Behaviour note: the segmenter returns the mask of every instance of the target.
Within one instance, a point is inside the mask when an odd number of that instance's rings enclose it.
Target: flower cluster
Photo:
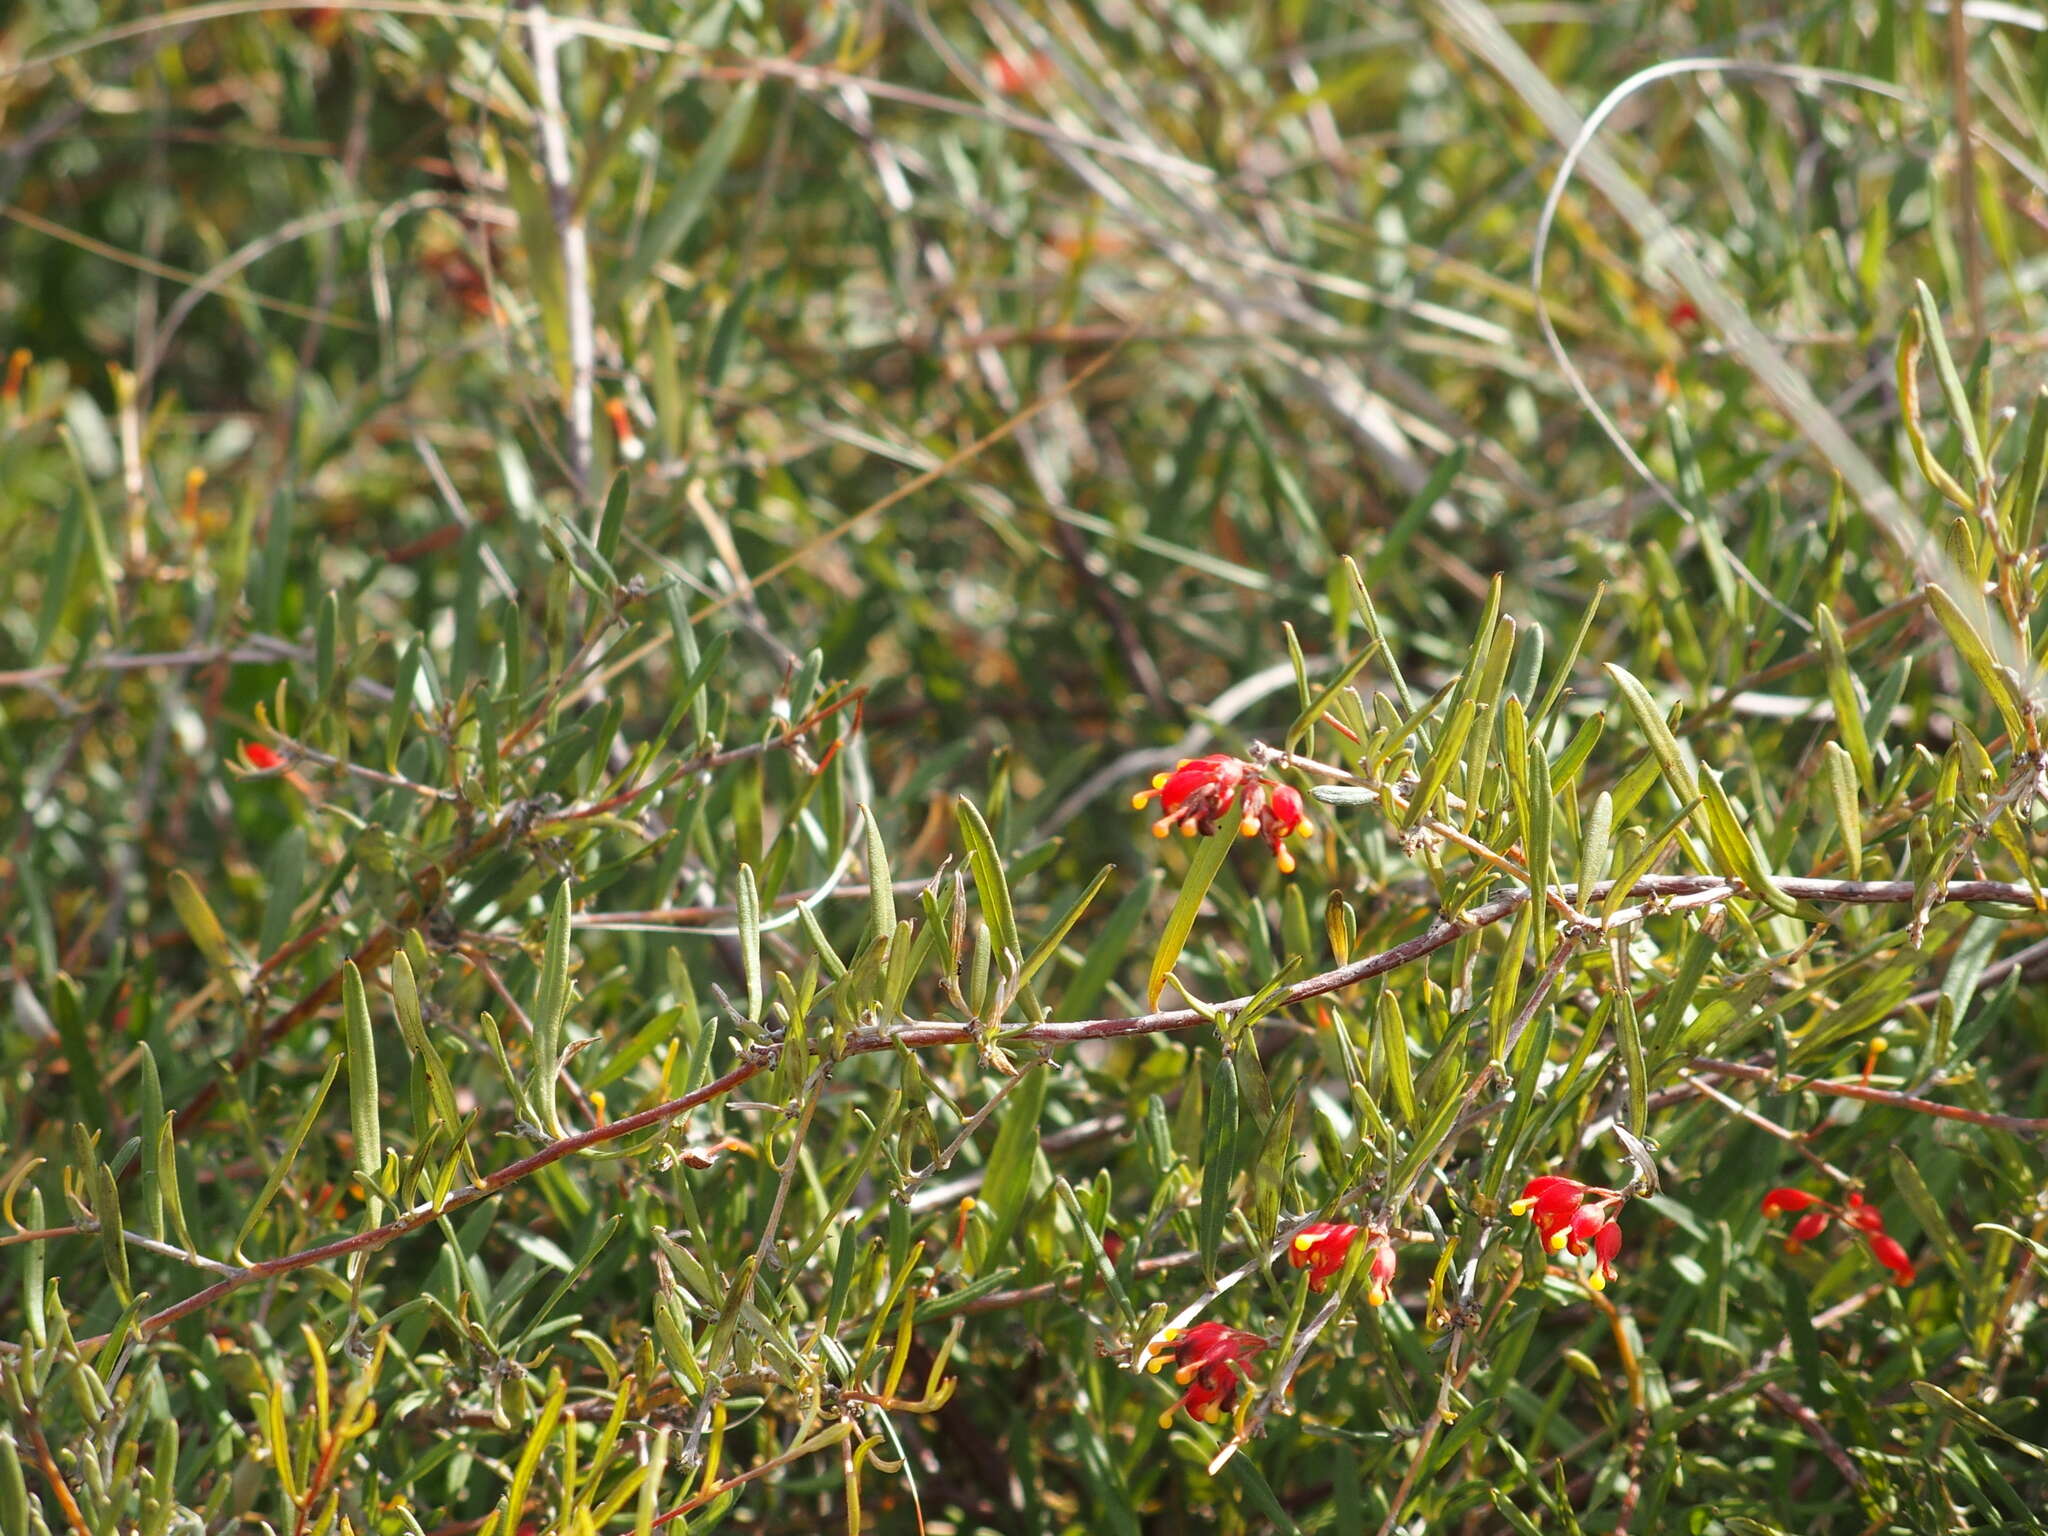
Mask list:
[[[1156,1372],[1170,1361],[1175,1365],[1175,1381],[1185,1389],[1175,1408],[1185,1408],[1191,1418],[1201,1423],[1218,1424],[1234,1407],[1243,1375],[1241,1362],[1263,1352],[1272,1342],[1262,1336],[1207,1321],[1187,1329],[1169,1328],[1147,1347],[1147,1369]],[[1170,1426],[1175,1409],[1170,1407],[1160,1418],[1161,1428]]]
[[[1228,817],[1235,816],[1240,836],[1263,836],[1283,873],[1293,873],[1296,860],[1284,844],[1289,837],[1307,837],[1312,831],[1301,794],[1292,787],[1267,778],[1256,766],[1224,754],[1181,761],[1173,772],[1156,776],[1150,788],[1133,795],[1133,809],[1142,809],[1156,797],[1163,813],[1153,824],[1154,835],[1163,838],[1177,827],[1185,836],[1213,836]]]
[[[1615,1278],[1614,1261],[1621,1248],[1622,1234],[1614,1215],[1627,1198],[1623,1191],[1589,1186],[1561,1176],[1543,1176],[1531,1180],[1510,1208],[1512,1215],[1528,1214],[1548,1253],[1592,1254],[1595,1262],[1585,1281],[1592,1290],[1601,1290]]]
[[[1367,1301],[1376,1307],[1388,1299],[1397,1264],[1394,1244],[1387,1231],[1348,1223],[1312,1223],[1295,1236],[1288,1250],[1288,1260],[1295,1268],[1308,1270],[1310,1290],[1320,1293],[1345,1265],[1354,1242],[1362,1232],[1366,1234],[1371,1256],[1367,1261]]]
[[[1760,1207],[1766,1216],[1797,1214],[1799,1218],[1786,1236],[1786,1251],[1797,1254],[1803,1245],[1823,1233],[1836,1219],[1862,1237],[1874,1259],[1889,1270],[1895,1283],[1902,1286],[1913,1284],[1916,1269],[1900,1243],[1886,1232],[1882,1214],[1858,1193],[1849,1193],[1845,1205],[1837,1206],[1806,1190],[1781,1186],[1766,1193]]]

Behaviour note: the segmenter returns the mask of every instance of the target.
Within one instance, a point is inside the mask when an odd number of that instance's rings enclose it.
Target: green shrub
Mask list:
[[[0,1532],[429,1535],[678,1531],[1888,1532],[2040,1529],[2047,1024],[2039,616],[2048,395],[2038,383],[2043,34],[2001,6],[1394,7],[611,5],[600,17],[425,3],[166,13],[29,0],[0,52],[0,306],[15,359],[0,388],[0,891],[14,1024],[0,1048]]]

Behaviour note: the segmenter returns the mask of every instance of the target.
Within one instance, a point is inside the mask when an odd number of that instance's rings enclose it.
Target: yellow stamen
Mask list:
[[[1568,1234],[1564,1232],[1553,1233],[1548,1242],[1548,1249],[1553,1253],[1563,1251],[1568,1241]]]
[[[1194,823],[1190,821],[1181,823],[1181,832],[1183,836],[1191,838],[1197,835],[1197,829]]]
[[[1259,831],[1259,822],[1255,817],[1245,816],[1239,824],[1239,833],[1241,837],[1249,838],[1257,835]]]
[[[1595,1292],[1605,1291],[1605,1278],[1596,1271],[1587,1277],[1586,1282],[1589,1288]]]
[[[1292,874],[1297,867],[1296,862],[1291,853],[1283,847],[1277,852],[1276,861],[1280,870],[1284,874]]]
[[[1175,1379],[1177,1383],[1183,1386],[1190,1384],[1198,1373],[1198,1368],[1192,1365],[1182,1367],[1175,1372]]]
[[[1314,831],[1313,824],[1303,820],[1296,825],[1292,835],[1305,839],[1311,836]]]
[[[1171,1429],[1176,1408],[1170,1407],[1159,1416],[1158,1424],[1161,1429]]]
[[[1315,1246],[1315,1239],[1305,1234],[1295,1237],[1293,1246],[1299,1251],[1308,1252]]]
[[[1151,781],[1152,789],[1157,790],[1163,790],[1171,775],[1162,773],[1155,776]]]
[[[1130,804],[1133,810],[1142,810],[1155,795],[1150,791],[1141,791],[1133,794]]]
[[[1519,1216],[1526,1214],[1536,1202],[1530,1199],[1517,1199],[1510,1204],[1510,1215]]]
[[[1168,836],[1171,829],[1171,824],[1165,817],[1153,822],[1151,830],[1154,837],[1163,839]]]
[[[1368,1287],[1367,1298],[1369,1305],[1376,1307],[1383,1305],[1389,1297],[1387,1291],[1376,1285]]]

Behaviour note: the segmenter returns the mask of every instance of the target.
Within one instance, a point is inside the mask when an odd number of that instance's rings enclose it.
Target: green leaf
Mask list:
[[[329,1061],[322,1078],[287,1137],[282,1154],[271,1167],[257,1196],[249,1206],[232,1246],[232,1252],[239,1260],[244,1245],[281,1187],[319,1115],[326,1097],[343,1065],[338,1056]]]
[[[1641,682],[1618,664],[1606,663],[1604,668],[1645,736],[1662,775],[1680,803],[1692,801],[1701,793],[1695,777],[1686,764],[1678,742],[1661,711]]]
[[[183,869],[175,869],[169,876],[168,887],[173,907],[195,946],[210,965],[226,979],[238,985],[236,962],[224,929],[197,885]]]
[[[962,796],[956,804],[956,819],[968,851],[969,862],[982,910],[1001,949],[1009,955],[1021,956],[1022,951],[1009,890],[1001,858],[986,822],[972,801]]]
[[[871,807],[863,805],[861,811],[865,828],[865,857],[869,894],[869,935],[879,943],[894,933],[897,921],[892,874],[885,843]]]
[[[2026,741],[2023,705],[2005,669],[1997,664],[1983,634],[1943,586],[1930,582],[1923,590],[1929,607],[1958,651],[1960,657],[1991,698],[1999,712],[2009,737],[2017,745]]]
[[[736,905],[740,952],[746,988],[747,1019],[758,1023],[762,1018],[763,998],[761,955],[761,916],[759,896],[752,866],[742,862],[738,871]]]
[[[1893,1182],[1921,1227],[1959,1283],[1967,1289],[1976,1281],[1960,1241],[1925,1181],[1915,1157],[1903,1146],[1895,1143],[1889,1148],[1888,1161]]]
[[[105,1163],[94,1160],[91,1187],[91,1202],[104,1261],[117,1298],[125,1305],[131,1301],[133,1293],[123,1231],[124,1225],[119,1190],[112,1171]]]
[[[980,1200],[992,1212],[989,1239],[984,1255],[985,1268],[999,1264],[1026,1211],[1037,1168],[1044,1161],[1039,1145],[1039,1128],[1051,1073],[1045,1063],[1035,1061],[1023,1068],[1022,1079],[1008,1096],[996,1140],[986,1164]]]
[[[384,1162],[375,1046],[364,983],[353,960],[344,962],[343,975],[345,1053],[348,1071],[351,1125],[355,1141],[356,1165],[368,1188],[374,1189]]]
[[[1989,465],[1978,433],[1974,410],[1958,373],[1947,343],[1937,303],[1926,282],[1915,279],[1915,297],[1918,316],[1931,348],[1937,374],[1951,417],[1962,440],[1965,451],[1980,485],[1990,478]]]
[[[650,218],[638,242],[618,266],[599,309],[608,311],[633,300],[656,266],[672,257],[699,219],[739,145],[750,120],[758,92],[757,83],[749,81],[741,85],[715,120],[684,174]]]
[[[1238,1128],[1238,1088],[1235,1065],[1230,1055],[1220,1055],[1209,1079],[1201,1148],[1201,1199],[1198,1215],[1199,1251],[1204,1274],[1213,1278],[1216,1258],[1232,1209],[1229,1196],[1237,1174]]]
[[[569,881],[559,882],[551,906],[531,1017],[533,1059],[528,1091],[542,1130],[552,1136],[561,1134],[557,1102],[557,1080],[562,1050],[562,1026],[568,1010],[571,903]]]
[[[1190,864],[1153,955],[1147,983],[1146,1000],[1148,1008],[1156,1008],[1167,979],[1178,960],[1209,889],[1228,856],[1232,840],[1227,829],[1211,837],[1197,837]]]

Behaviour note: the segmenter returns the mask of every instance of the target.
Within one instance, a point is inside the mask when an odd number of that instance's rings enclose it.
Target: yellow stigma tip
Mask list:
[[[1197,1367],[1188,1364],[1175,1371],[1175,1381],[1181,1385],[1186,1386],[1193,1381],[1197,1373]]]
[[[1388,1293],[1379,1287],[1375,1286],[1368,1289],[1367,1298],[1369,1305],[1376,1307],[1383,1305],[1388,1298]]]
[[[1161,1429],[1171,1429],[1176,1409],[1170,1407],[1159,1416],[1158,1424]]]
[[[1553,1233],[1548,1242],[1549,1251],[1554,1253],[1563,1251],[1568,1241],[1568,1235],[1563,1232]]]
[[[1527,1199],[1517,1199],[1510,1204],[1510,1215],[1519,1216],[1526,1214],[1531,1208],[1534,1202]]]
[[[1256,818],[1247,816],[1240,821],[1239,828],[1239,836],[1248,838],[1257,835],[1259,828],[1259,824]]]
[[[1193,822],[1183,822],[1180,829],[1183,836],[1191,838],[1197,835],[1197,828]]]
[[[1151,781],[1151,785],[1154,790],[1163,790],[1170,777],[1168,774],[1162,773],[1155,776]]]
[[[1153,836],[1163,839],[1167,837],[1171,829],[1171,824],[1163,818],[1154,822],[1151,829]]]
[[[1313,824],[1305,820],[1297,823],[1293,833],[1296,837],[1305,839],[1311,836],[1314,831]]]
[[[1297,866],[1293,855],[1283,848],[1278,853],[1276,861],[1280,870],[1284,874],[1292,874]]]
[[[1147,791],[1141,791],[1133,794],[1130,803],[1132,810],[1141,810],[1152,800],[1152,793]]]
[[[1295,1237],[1293,1245],[1296,1249],[1303,1252],[1307,1252],[1313,1248],[1315,1239],[1305,1234]]]
[[[1604,1278],[1596,1272],[1587,1278],[1588,1288],[1596,1292],[1604,1291],[1606,1282]]]

